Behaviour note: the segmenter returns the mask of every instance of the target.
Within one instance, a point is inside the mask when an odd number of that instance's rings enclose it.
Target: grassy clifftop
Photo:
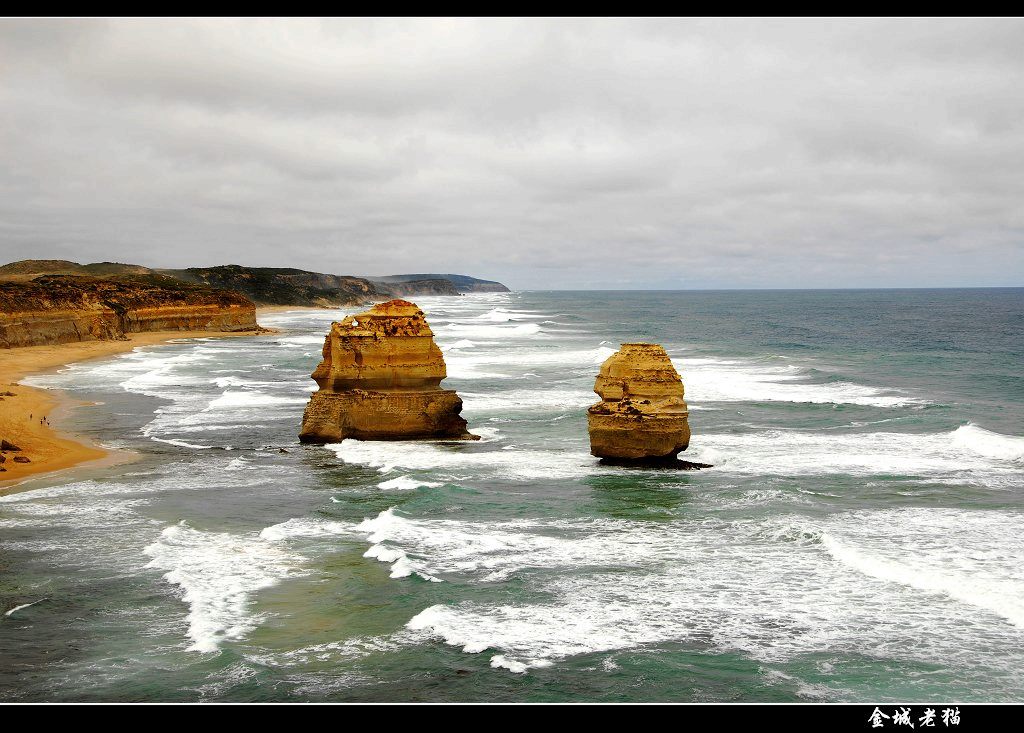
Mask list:
[[[233,264],[220,266],[177,269],[154,269],[139,265],[108,262],[81,264],[66,260],[41,259],[17,261],[0,267],[0,281],[28,281],[41,275],[63,275],[88,276],[119,280],[127,278],[164,277],[165,284],[171,280],[241,293],[258,305],[310,306],[333,307],[365,304],[369,301],[424,295],[457,295],[468,292],[502,292],[508,289],[500,283],[463,275],[445,274],[396,275],[379,278],[370,278],[314,272],[293,268],[251,267]]]
[[[313,272],[290,268],[271,268],[225,265],[206,268],[189,268],[182,270],[167,270],[162,272],[185,281],[234,290],[243,293],[258,304],[277,305],[333,306],[360,304],[372,299],[386,298],[389,293],[380,289],[367,279]]]

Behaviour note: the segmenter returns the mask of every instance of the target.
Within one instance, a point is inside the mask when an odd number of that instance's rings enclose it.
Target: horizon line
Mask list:
[[[1023,285],[998,285],[912,286],[867,286],[845,287],[790,287],[717,287],[695,288],[537,288],[510,288],[509,292],[707,292],[738,291],[742,292],[757,291],[797,292],[808,291],[865,291],[888,290],[981,290],[1004,289],[1024,289]]]

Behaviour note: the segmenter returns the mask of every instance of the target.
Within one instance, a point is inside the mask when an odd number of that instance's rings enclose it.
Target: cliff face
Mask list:
[[[379,289],[387,292],[393,296],[400,297],[410,297],[422,295],[436,295],[455,296],[460,295],[459,291],[450,280],[440,279],[430,279],[389,282],[374,282]]]
[[[467,430],[466,421],[460,417],[462,402],[454,390],[442,390],[439,385],[446,375],[445,363],[422,312],[415,304],[401,299],[375,305],[371,310],[334,323],[325,341],[322,361],[312,374],[320,389],[313,394],[305,411],[300,437],[300,441],[315,443],[337,442],[345,438],[368,440],[395,440],[425,438],[476,439]]]
[[[591,442],[591,453],[610,462],[629,463],[658,463],[674,461],[677,454],[689,447],[690,429],[682,382],[663,347],[655,344],[626,343],[602,364],[594,389],[602,400],[588,409],[588,424]]]
[[[493,292],[509,292],[508,288],[500,282],[485,280],[465,275],[453,274],[406,274],[376,277],[371,279],[384,287],[390,287],[396,284],[418,281],[443,280],[450,282],[458,293]]]
[[[227,265],[207,268],[190,268],[183,270],[165,270],[160,272],[185,281],[199,283],[212,287],[234,290],[244,294],[258,304],[332,307],[362,304],[369,300],[386,298],[389,294],[368,280],[356,277],[334,275],[287,268],[260,268],[235,265]]]
[[[239,294],[188,285],[169,278],[150,276],[115,278],[96,278],[66,275],[40,276],[30,281],[0,282],[0,348],[94,340],[124,339],[128,333],[152,331],[198,330],[231,332],[257,330],[254,304]]]

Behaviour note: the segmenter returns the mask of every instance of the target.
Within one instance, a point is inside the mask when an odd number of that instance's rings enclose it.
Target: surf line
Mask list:
[[[50,599],[46,597],[30,603],[19,605],[5,612],[4,615],[6,617],[10,617],[16,612]]]

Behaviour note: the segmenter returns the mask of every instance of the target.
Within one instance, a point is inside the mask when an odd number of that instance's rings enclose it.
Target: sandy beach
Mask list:
[[[6,470],[0,473],[0,493],[35,476],[112,458],[112,452],[61,430],[60,421],[62,414],[82,404],[55,390],[39,389],[18,384],[25,377],[57,369],[68,364],[112,356],[142,346],[154,345],[176,339],[204,337],[226,338],[252,336],[252,332],[242,333],[191,331],[169,331],[132,334],[128,341],[93,341],[0,350],[0,438],[20,448],[20,452],[6,451],[2,454],[6,459],[0,466]],[[24,456],[29,462],[14,462],[17,456]]]

